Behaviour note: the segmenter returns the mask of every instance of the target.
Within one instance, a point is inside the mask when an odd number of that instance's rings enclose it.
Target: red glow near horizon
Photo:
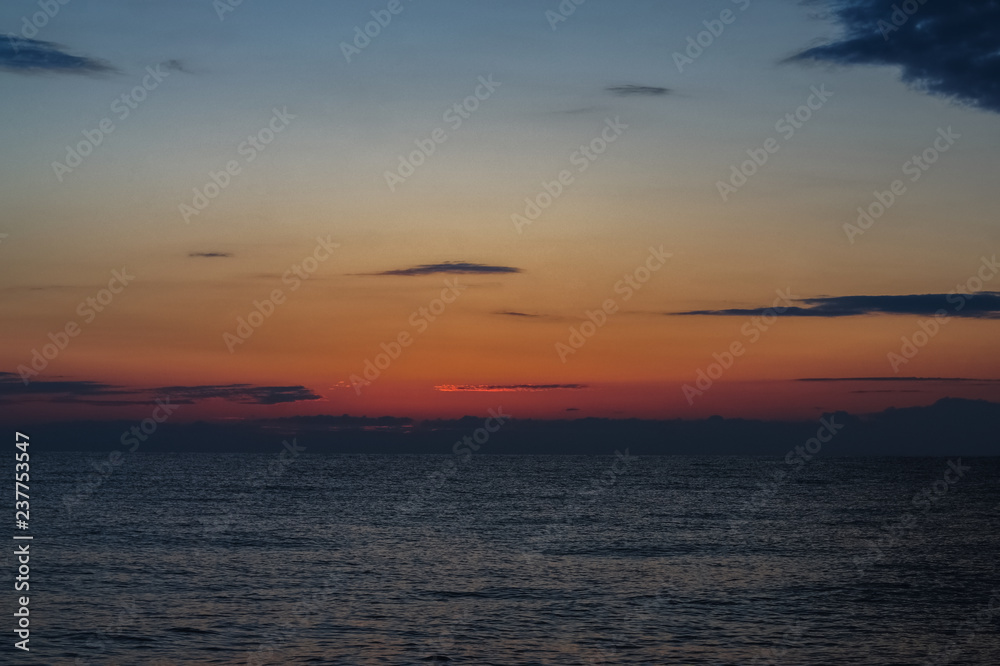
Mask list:
[[[531,384],[509,385],[492,385],[484,384],[468,385],[443,384],[434,386],[435,390],[441,392],[535,392],[561,390],[587,390],[588,386],[581,384]]]

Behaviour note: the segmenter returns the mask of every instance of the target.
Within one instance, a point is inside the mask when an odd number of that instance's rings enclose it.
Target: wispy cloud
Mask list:
[[[34,394],[39,395],[57,395],[62,394],[80,396],[114,395],[119,393],[119,387],[98,382],[88,381],[54,380],[36,380],[25,386],[17,373],[0,372],[0,401],[9,396],[18,396]]]
[[[619,96],[662,96],[672,93],[671,89],[663,87],[642,85],[626,84],[620,85],[610,86],[606,88],[607,91]]]
[[[911,15],[901,11],[899,0],[830,0],[833,12],[845,30],[837,41],[806,49],[792,57],[791,62],[818,61],[846,65],[879,65],[900,67],[902,80],[914,88],[995,112],[1000,112],[1000,2],[916,2],[916,12]]]
[[[196,258],[229,258],[233,256],[233,253],[223,252],[190,252],[187,257]]]
[[[550,313],[538,313],[524,312],[513,310],[502,310],[491,313],[496,316],[506,317],[529,322],[547,322],[570,321],[574,321],[574,318]]]
[[[163,68],[167,69],[167,70],[181,73],[192,74],[194,73],[181,59],[171,59],[162,63]]]
[[[802,378],[795,380],[803,382],[943,382],[966,383],[1000,383],[1000,379],[967,378],[963,377],[893,377],[834,377]]]
[[[902,394],[925,393],[925,391],[914,389],[873,389],[869,390],[854,390],[849,393],[853,394]]]
[[[243,404],[271,405],[275,404],[317,400],[323,399],[304,386],[259,386],[248,384],[232,384],[228,385],[184,386],[165,387],[154,389],[154,393],[160,394],[177,395],[184,399],[197,401],[215,398]]]
[[[366,275],[393,276],[423,276],[437,274],[498,274],[521,273],[522,269],[514,267],[463,262],[444,262],[433,264],[425,264],[403,269],[389,270]]]
[[[446,384],[434,386],[435,390],[442,392],[535,392],[561,390],[581,390],[589,387],[583,384],[517,384],[509,385],[487,384],[466,384],[460,385]]]
[[[934,389],[930,387],[925,388],[915,388],[920,385],[934,384],[980,386],[988,386],[1000,383],[1000,379],[990,379],[959,377],[896,377],[874,376],[876,377],[816,377],[802,378],[795,380],[800,382],[821,383],[874,384],[885,384],[885,387],[857,389],[851,390],[850,394],[898,394],[929,393]]]
[[[551,112],[564,115],[580,115],[598,112],[605,112],[605,107],[591,105],[593,106],[577,107],[563,110],[555,111]]]
[[[865,315],[911,315],[930,316],[943,312],[949,316],[985,319],[1000,319],[1000,292],[978,292],[960,296],[964,300],[961,309],[956,308],[953,294],[863,295],[798,299],[801,305],[788,307],[779,312],[772,308],[736,308],[716,310],[699,310],[667,313],[672,315],[745,316],[776,315],[790,317],[841,317]]]
[[[63,73],[70,74],[89,74],[115,72],[115,68],[105,61],[83,56],[72,55],[61,46],[54,43],[30,39],[11,37],[0,39],[0,69],[23,74]]]

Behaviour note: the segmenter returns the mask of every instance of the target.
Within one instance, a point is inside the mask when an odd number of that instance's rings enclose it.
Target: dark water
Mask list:
[[[236,456],[132,454],[90,491],[79,485],[103,455],[62,454],[32,455],[32,652],[16,663],[175,664],[184,663],[451,664],[1000,664],[1000,459],[964,459],[960,477],[945,459],[813,460],[775,484],[773,474],[794,469],[780,459],[563,457],[329,456],[302,454],[282,460],[275,455]]]

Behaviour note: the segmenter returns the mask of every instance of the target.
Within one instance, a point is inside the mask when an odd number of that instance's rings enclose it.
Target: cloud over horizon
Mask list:
[[[845,66],[858,65],[897,66],[901,68],[901,80],[915,89],[1000,114],[1000,2],[917,2],[917,10],[911,15],[906,13],[898,0],[831,0],[832,12],[844,29],[842,36],[833,42],[806,49],[788,59],[792,62],[827,62]]]
[[[176,386],[152,388],[129,387],[85,380],[33,380],[26,386],[17,373],[0,372],[0,402],[14,402],[19,398],[46,397],[50,402],[63,403],[84,403],[99,406],[115,406],[152,403],[156,397],[169,397],[176,404],[190,404],[214,398],[240,404],[270,405],[323,399],[304,386],[259,386],[245,383],[222,385]]]

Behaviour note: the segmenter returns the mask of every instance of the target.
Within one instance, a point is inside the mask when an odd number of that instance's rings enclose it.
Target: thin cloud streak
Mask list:
[[[434,386],[435,390],[441,392],[536,392],[560,390],[582,390],[589,387],[583,384],[523,384],[507,385],[473,384],[456,385],[452,384]]]
[[[102,406],[113,406],[129,404],[145,404],[160,396],[170,396],[173,401],[179,404],[191,404],[210,399],[220,399],[239,404],[268,405],[318,400],[323,398],[304,386],[259,386],[245,383],[221,385],[173,386],[151,388],[122,386],[84,380],[36,380],[25,385],[17,373],[0,372],[0,402],[15,402],[21,399],[41,398],[50,402],[65,403],[84,403]]]
[[[995,383],[1000,382],[1000,379],[952,377],[886,377],[834,377],[802,378],[795,380],[802,382],[950,382],[963,383],[967,382],[974,383]]]
[[[663,87],[627,84],[623,85],[610,86],[605,90],[619,96],[662,96],[672,93],[671,89]]]

